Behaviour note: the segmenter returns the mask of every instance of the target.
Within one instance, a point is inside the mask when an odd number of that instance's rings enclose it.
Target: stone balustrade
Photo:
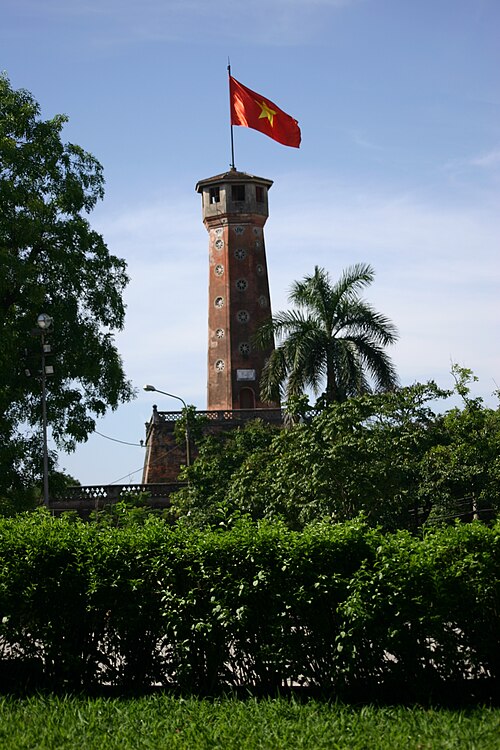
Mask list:
[[[170,504],[170,495],[185,485],[181,482],[169,482],[167,483],[146,484],[106,485],[101,484],[82,486],[75,486],[67,488],[62,496],[58,498],[51,498],[49,502],[49,508],[56,514],[72,510],[87,518],[91,512],[102,510],[107,506],[112,505],[131,497],[141,497],[141,502],[145,507],[156,508],[167,508]]]
[[[267,422],[282,423],[282,411],[280,408],[268,409],[261,409],[216,410],[197,410],[195,413],[196,417],[200,417],[205,419],[209,422],[230,423],[243,423],[257,419],[261,419]],[[157,418],[158,422],[176,422],[183,418],[183,412],[179,411],[159,411],[155,410],[153,419]]]

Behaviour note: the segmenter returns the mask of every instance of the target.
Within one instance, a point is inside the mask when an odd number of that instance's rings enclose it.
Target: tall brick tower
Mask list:
[[[234,429],[251,419],[258,418],[281,425],[281,411],[279,404],[262,402],[260,398],[260,379],[265,362],[273,347],[266,351],[254,346],[252,339],[259,327],[271,317],[271,311],[263,229],[268,216],[268,194],[273,182],[232,169],[228,172],[200,181],[195,188],[202,196],[203,221],[209,235],[208,385],[207,410],[202,412],[208,421],[204,431],[211,432]],[[146,453],[142,482],[149,485],[175,482],[181,465],[187,462],[186,444],[178,445],[174,438],[174,429],[182,413],[159,411],[154,405],[152,418],[146,426]]]
[[[260,398],[260,375],[271,350],[265,351],[252,345],[252,339],[259,327],[271,318],[271,311],[263,228],[268,216],[268,192],[273,182],[232,169],[228,172],[200,181],[195,188],[202,196],[203,221],[209,235],[208,355],[207,411],[270,408],[278,405],[262,402]]]

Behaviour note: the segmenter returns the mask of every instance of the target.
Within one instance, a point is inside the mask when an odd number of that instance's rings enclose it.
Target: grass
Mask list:
[[[303,703],[285,699],[241,700],[226,698],[218,700],[184,699],[158,695],[138,699],[64,698],[47,696],[18,699],[10,697],[0,698],[0,750],[157,750],[183,748],[187,750],[306,750],[497,750],[500,745],[500,710],[487,708],[458,711],[395,707],[354,707],[310,701]]]

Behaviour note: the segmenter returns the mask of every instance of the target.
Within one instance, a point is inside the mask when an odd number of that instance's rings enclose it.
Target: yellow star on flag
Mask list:
[[[265,101],[260,102],[257,100],[255,100],[259,107],[261,107],[261,111],[259,115],[259,119],[268,119],[272,128],[273,125],[273,119],[277,112],[271,109]]]

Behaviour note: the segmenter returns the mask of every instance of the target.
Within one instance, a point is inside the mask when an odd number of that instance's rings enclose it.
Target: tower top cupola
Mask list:
[[[262,216],[265,222],[268,216],[268,191],[274,183],[270,180],[231,169],[230,171],[199,181],[196,186],[196,191],[202,195],[202,203],[203,219],[205,223],[209,223],[213,220],[220,222],[222,217],[226,217],[247,214],[255,217]]]

